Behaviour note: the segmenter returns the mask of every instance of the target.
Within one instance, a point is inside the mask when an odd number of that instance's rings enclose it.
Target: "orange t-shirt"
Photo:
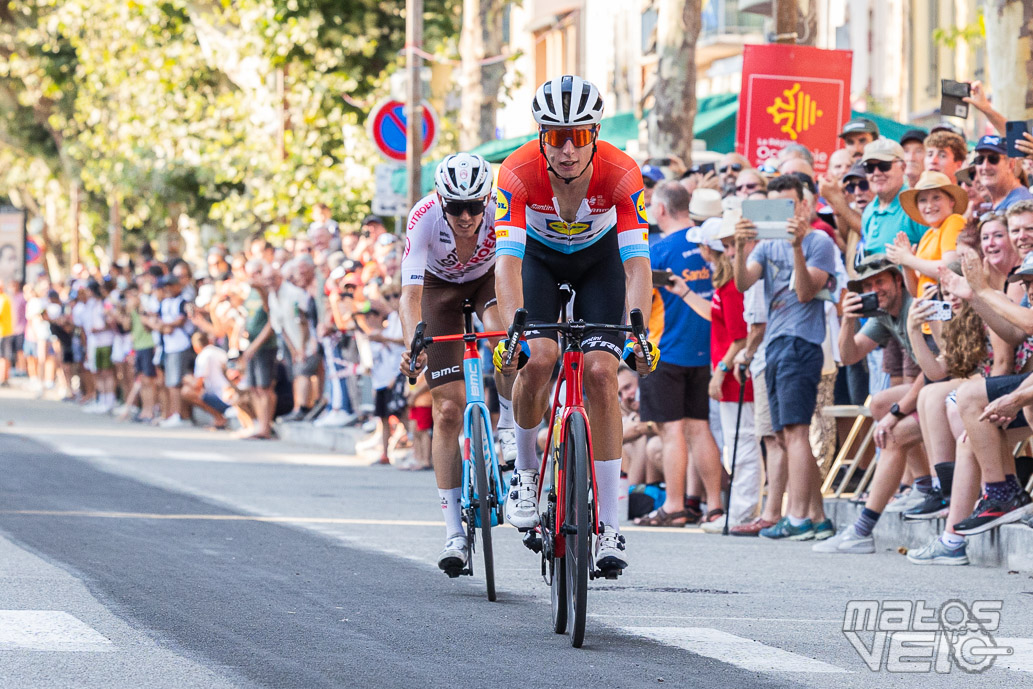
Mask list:
[[[940,226],[929,229],[922,237],[915,253],[917,257],[925,260],[938,261],[942,260],[944,254],[956,250],[958,237],[961,231],[965,228],[966,222],[964,217],[958,214],[952,214],[942,222]],[[926,285],[938,282],[937,280],[918,272],[917,296],[921,296]]]

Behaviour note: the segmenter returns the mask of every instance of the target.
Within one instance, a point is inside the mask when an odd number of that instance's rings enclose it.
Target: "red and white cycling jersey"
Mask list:
[[[538,141],[534,140],[522,146],[505,160],[500,169],[497,188],[495,217],[499,242],[498,255],[510,255],[522,259],[528,237],[560,253],[569,254],[588,248],[612,230],[617,232],[620,255],[623,261],[638,256],[649,257],[646,213],[641,173],[636,163],[626,154],[607,142],[599,141],[593,161],[593,170],[585,198],[578,209],[574,222],[565,222],[559,215],[558,206],[551,184],[545,159],[540,150]]]
[[[426,271],[441,279],[453,283],[465,283],[485,275],[495,265],[495,205],[493,201],[487,204],[482,223],[478,230],[476,249],[466,264],[459,261],[453,231],[446,221],[436,193],[432,192],[417,203],[410,213],[407,224],[405,249],[402,261],[402,285],[423,284]]]

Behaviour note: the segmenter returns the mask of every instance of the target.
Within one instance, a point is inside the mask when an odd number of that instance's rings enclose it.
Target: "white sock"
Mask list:
[[[954,533],[945,530],[940,538],[941,542],[949,548],[953,550],[964,544],[966,540],[964,536]]]
[[[449,537],[459,534],[465,533],[462,525],[461,496],[461,488],[457,487],[450,489],[438,489],[439,495],[441,499],[441,506],[446,524],[446,536]]]
[[[517,453],[515,465],[515,470],[536,470],[540,467],[536,451],[538,430],[537,426],[530,429],[525,429],[518,424],[514,424]]]
[[[512,401],[503,397],[500,393],[498,397],[500,411],[498,423],[498,428],[501,429],[514,427],[514,420],[512,410]]]
[[[793,527],[798,527],[803,525],[807,520],[807,518],[801,518],[793,517],[792,515],[788,515],[788,519],[790,523]]]
[[[596,501],[598,508],[600,523],[619,531],[619,499],[621,459],[616,459],[595,461],[595,469],[597,488]]]

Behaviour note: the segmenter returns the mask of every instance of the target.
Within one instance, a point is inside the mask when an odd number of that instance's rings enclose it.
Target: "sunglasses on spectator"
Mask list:
[[[867,180],[860,180],[858,181],[852,181],[845,184],[844,189],[849,194],[854,194],[856,190],[865,191],[869,191],[869,184]]]
[[[399,292],[389,292],[389,293],[382,294],[385,299],[393,299],[401,297]]]
[[[485,209],[485,201],[481,200],[473,200],[465,201],[449,200],[444,202],[444,210],[446,214],[458,217],[467,212],[471,216],[476,216],[482,214]]]
[[[872,174],[877,170],[880,172],[886,173],[890,171],[893,165],[897,161],[866,161],[862,164],[867,174]]]
[[[751,182],[738,185],[734,188],[738,191],[748,191],[752,192],[760,188],[760,184],[756,182]]]
[[[991,165],[998,165],[1001,159],[1001,155],[996,153],[991,153],[985,156],[983,155],[977,155],[973,160],[973,165],[981,165],[985,162],[987,162]]]
[[[579,148],[588,145],[594,141],[597,131],[593,128],[552,128],[550,129],[541,129],[540,132],[541,141],[550,146],[558,148],[564,146],[567,140],[572,141],[573,145]]]
[[[738,163],[734,163],[718,169],[718,173],[722,174],[726,174],[730,170],[736,172],[740,172],[743,166]]]

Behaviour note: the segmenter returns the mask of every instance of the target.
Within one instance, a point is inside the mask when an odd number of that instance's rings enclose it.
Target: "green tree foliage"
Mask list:
[[[223,0],[199,2],[184,0],[0,0],[0,193],[19,187],[23,193],[46,193],[47,176],[63,189],[81,179],[91,227],[104,228],[108,202],[119,198],[125,228],[144,240],[176,226],[183,213],[199,224],[210,223],[221,233],[237,234],[258,229],[281,231],[306,220],[308,209],[319,200],[328,203],[344,223],[353,222],[369,209],[373,165],[379,161],[364,130],[365,111],[360,105],[381,96],[387,75],[403,63],[400,54],[404,41],[404,2],[368,0]],[[426,0],[427,44],[455,34],[458,19],[457,0]],[[43,169],[47,174],[29,190],[23,186]]]

